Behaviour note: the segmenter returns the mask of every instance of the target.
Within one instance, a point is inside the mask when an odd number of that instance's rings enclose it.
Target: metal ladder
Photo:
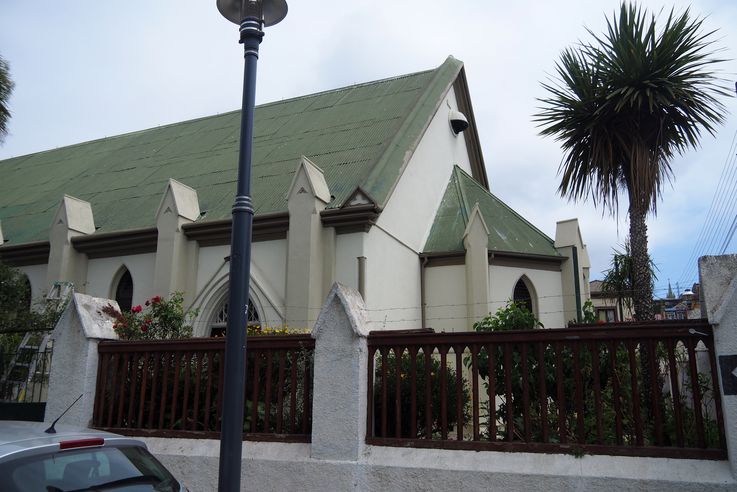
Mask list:
[[[51,331],[41,333],[37,332],[26,332],[0,381],[0,400],[19,402],[27,401],[27,388],[34,383],[34,379],[39,363],[46,363],[47,351],[51,341]],[[54,282],[46,297],[46,302],[58,306],[66,302],[71,296],[73,292],[73,284],[69,282]],[[34,392],[29,396],[34,399]],[[40,343],[34,344],[40,339]]]
[[[28,386],[32,384],[39,363],[45,362],[46,352],[50,340],[51,332],[46,332],[41,338],[40,344],[38,340],[40,336],[38,333],[28,332],[24,336],[8,366],[7,370],[0,381],[0,386],[3,390],[0,399],[7,401],[26,402]]]

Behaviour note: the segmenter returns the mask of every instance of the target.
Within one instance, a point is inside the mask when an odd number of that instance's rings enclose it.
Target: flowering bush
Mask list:
[[[173,294],[168,300],[159,296],[155,296],[145,302],[145,307],[140,305],[134,306],[128,312],[120,312],[109,304],[102,311],[116,319],[112,327],[122,340],[145,340],[174,339],[192,337],[192,327],[190,323],[197,314],[197,310],[184,311],[182,293],[178,292]]]
[[[249,324],[247,328],[247,336],[263,336],[288,335],[309,333],[309,330],[305,329],[294,329],[285,325],[280,328],[270,327],[267,325]]]

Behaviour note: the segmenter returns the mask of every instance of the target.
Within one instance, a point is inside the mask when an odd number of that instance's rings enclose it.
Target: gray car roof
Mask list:
[[[107,432],[84,428],[61,425],[55,426],[57,433],[51,434],[43,432],[49,427],[50,423],[36,422],[6,421],[0,421],[0,462],[6,456],[29,449],[38,448],[68,440],[85,439],[100,437],[107,439],[114,438],[119,442],[124,441],[141,446],[146,446],[140,441],[127,438]]]

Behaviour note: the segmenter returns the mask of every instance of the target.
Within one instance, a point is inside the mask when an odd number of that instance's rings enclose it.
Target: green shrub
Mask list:
[[[110,304],[102,308],[103,312],[115,318],[113,328],[121,340],[154,340],[187,338],[192,335],[192,329],[191,322],[197,314],[196,310],[183,311],[183,294],[178,292],[171,295],[169,300],[156,295],[145,302],[145,307],[138,305],[132,307],[130,311],[120,312]]]
[[[405,438],[421,438],[441,432],[442,424],[441,410],[442,406],[441,393],[442,379],[441,362],[430,354],[431,416],[431,428],[427,429],[426,398],[426,356],[418,353],[414,359],[416,378],[416,413],[411,415],[411,375],[412,357],[407,353],[402,353],[400,365],[400,374],[397,376],[397,366],[395,354],[389,353],[386,358],[387,427],[385,436],[382,430],[382,397],[384,380],[382,360],[379,356],[375,372],[374,395],[374,437],[396,437],[396,396],[397,380],[400,380],[400,390],[401,436]],[[457,405],[458,397],[457,374],[453,368],[447,367],[445,372],[446,396],[446,413],[447,429],[451,429],[458,422]],[[468,422],[469,391],[465,378],[462,383],[462,414],[464,422]]]

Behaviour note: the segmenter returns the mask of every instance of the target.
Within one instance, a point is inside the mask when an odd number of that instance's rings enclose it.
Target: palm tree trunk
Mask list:
[[[632,288],[634,311],[633,316],[636,321],[648,321],[654,319],[652,282],[650,266],[650,258],[648,252],[648,243],[646,219],[647,207],[638,202],[631,197],[629,214],[630,228],[630,241],[633,279]],[[639,348],[640,362],[640,371],[642,379],[641,396],[647,420],[651,421],[653,414],[653,403],[650,397],[653,388],[650,371],[650,358],[655,354],[650,354],[646,345],[642,344]]]
[[[647,208],[631,200],[629,213],[630,229],[630,241],[633,276],[633,289],[632,296],[634,308],[634,319],[638,321],[648,321],[654,319],[653,298],[652,280],[648,250],[648,241],[646,219]]]

